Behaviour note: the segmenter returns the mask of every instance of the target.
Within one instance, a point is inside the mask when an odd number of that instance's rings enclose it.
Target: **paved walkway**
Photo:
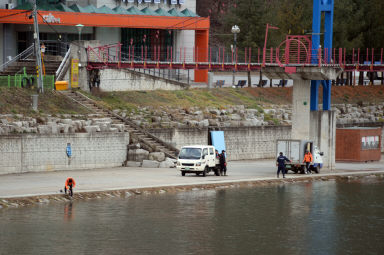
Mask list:
[[[206,177],[198,176],[191,174],[182,177],[179,171],[174,168],[170,169],[133,168],[123,167],[103,169],[46,172],[0,175],[0,198],[13,197],[22,197],[40,195],[48,195],[59,194],[60,189],[63,189],[64,183],[67,177],[73,177],[77,184],[74,192],[106,191],[111,190],[128,189],[152,187],[169,186],[190,185],[246,181],[272,179],[276,179],[276,168],[273,160],[262,160],[258,161],[233,161],[228,163],[228,176],[214,176],[212,173]],[[379,162],[361,163],[336,163],[336,171],[322,171],[321,175],[339,174],[366,171],[384,171],[384,160]],[[305,176],[297,174],[288,174],[287,178],[299,178]]]

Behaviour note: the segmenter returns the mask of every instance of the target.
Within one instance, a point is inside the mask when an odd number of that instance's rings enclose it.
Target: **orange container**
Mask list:
[[[373,128],[355,127],[350,128],[340,128],[336,130],[336,161],[345,161],[356,162],[379,161],[381,158],[381,128]]]
[[[56,80],[55,85],[56,90],[67,90],[68,88],[68,82],[66,81],[57,81]]]

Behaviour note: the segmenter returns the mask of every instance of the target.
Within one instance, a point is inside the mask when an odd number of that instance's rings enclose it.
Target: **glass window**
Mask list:
[[[200,159],[201,155],[201,149],[199,148],[184,148],[180,151],[179,155],[179,159]]]

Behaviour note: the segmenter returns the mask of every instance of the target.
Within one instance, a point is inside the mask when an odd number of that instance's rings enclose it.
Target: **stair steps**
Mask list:
[[[124,124],[125,131],[128,132],[141,143],[145,145],[145,147],[149,148],[154,151],[164,152],[167,157],[173,158],[177,158],[178,150],[174,147],[170,145],[158,138],[147,132],[128,119],[118,115],[104,108],[96,103],[96,102],[77,91],[60,91],[61,94],[67,97],[86,108],[97,114],[100,114],[101,116],[110,118],[112,121],[112,123],[119,124]]]

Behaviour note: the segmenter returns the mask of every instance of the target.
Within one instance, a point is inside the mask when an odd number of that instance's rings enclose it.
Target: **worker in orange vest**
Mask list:
[[[306,174],[310,174],[311,172],[310,168],[310,164],[313,160],[313,157],[311,153],[307,150],[304,156],[303,164],[304,162],[306,165]]]
[[[66,195],[67,194],[67,190],[69,191],[69,195],[72,196],[73,196],[73,188],[74,188],[76,184],[74,179],[72,177],[68,177],[70,178],[67,178],[65,182],[65,185],[64,189]]]

